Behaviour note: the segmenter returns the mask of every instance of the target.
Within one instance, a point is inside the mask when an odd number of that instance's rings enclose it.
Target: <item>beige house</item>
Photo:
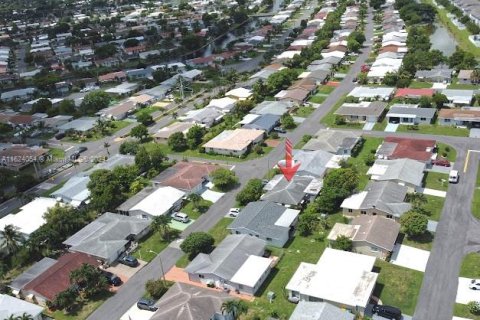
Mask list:
[[[181,132],[185,135],[189,130],[189,129],[195,125],[194,123],[182,122],[175,122],[167,126],[162,128],[156,132],[153,136],[154,140],[158,143],[167,143],[170,136],[174,134],[174,133]]]
[[[205,144],[203,146],[207,153],[214,153],[226,155],[237,156],[241,156],[247,153],[250,147],[262,141],[264,136],[265,132],[264,130],[249,129],[245,129],[241,128],[241,129],[230,130],[226,130]]]
[[[351,221],[351,224],[336,223],[327,238],[332,244],[340,236],[344,236],[352,240],[353,247],[352,251],[358,253],[375,257],[384,260],[389,257],[393,249],[400,230],[400,224],[393,220],[380,216],[373,216],[363,215],[355,218]]]

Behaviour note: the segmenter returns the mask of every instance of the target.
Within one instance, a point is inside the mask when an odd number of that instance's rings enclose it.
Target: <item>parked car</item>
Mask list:
[[[276,132],[285,134],[287,131],[281,127],[275,127],[273,130]]]
[[[433,166],[434,165],[446,167],[450,167],[451,166],[450,162],[447,159],[441,158],[437,159],[436,159],[432,161]]]
[[[143,298],[137,302],[137,307],[142,310],[152,311],[153,312],[158,310],[158,307],[154,306],[154,301],[149,299]]]
[[[172,215],[172,219],[183,223],[187,223],[190,222],[190,219],[187,214],[180,212],[176,212]]]
[[[70,155],[70,158],[72,161],[78,159],[80,155],[81,154],[77,151],[75,152]]]
[[[231,208],[229,212],[229,216],[233,217],[237,217],[240,211],[240,209],[238,208]]]
[[[480,290],[480,280],[476,279],[472,279],[469,285],[469,288],[473,290]]]
[[[122,280],[116,275],[108,271],[104,270],[102,270],[102,272],[106,278],[108,282],[110,285],[119,286],[122,284]]]
[[[58,133],[55,135],[55,139],[60,140],[64,138],[65,137],[65,133],[61,132],[62,133]]]
[[[449,179],[448,179],[450,183],[458,183],[459,177],[458,171],[456,170],[451,170],[449,174]]]
[[[79,147],[78,147],[77,151],[79,152],[77,153],[82,153],[86,151],[87,149],[87,147],[81,146]]]
[[[126,255],[119,259],[119,262],[125,265],[132,267],[137,267],[139,264],[138,260],[134,257],[129,255]]]
[[[377,314],[378,315],[388,319],[400,320],[402,319],[402,315],[401,310],[395,307],[390,306],[386,305],[374,305],[372,311],[372,312]]]

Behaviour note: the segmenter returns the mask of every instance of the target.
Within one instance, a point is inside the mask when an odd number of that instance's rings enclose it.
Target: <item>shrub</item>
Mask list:
[[[471,301],[467,304],[469,312],[475,315],[479,315],[480,313],[480,303],[476,301]]]
[[[145,288],[147,292],[152,298],[156,299],[160,299],[163,295],[168,289],[168,288],[162,279],[159,279],[155,280],[151,279],[146,282],[145,287]]]
[[[343,116],[337,115],[336,117],[335,115],[335,119],[334,121],[335,125],[345,125],[346,123],[345,118]]]

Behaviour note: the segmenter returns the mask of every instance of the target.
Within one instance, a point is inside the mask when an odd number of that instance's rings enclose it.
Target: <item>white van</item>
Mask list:
[[[449,182],[452,183],[457,183],[459,179],[459,175],[457,170],[451,170],[449,174]]]
[[[177,212],[173,214],[173,220],[180,221],[178,222],[186,223],[190,222],[190,220],[187,214],[181,212]]]

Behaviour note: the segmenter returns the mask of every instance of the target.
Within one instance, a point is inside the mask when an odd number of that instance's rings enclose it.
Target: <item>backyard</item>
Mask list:
[[[468,137],[469,135],[469,130],[465,128],[458,128],[451,126],[445,126],[434,124],[422,124],[417,126],[399,125],[397,131],[398,132],[407,132],[424,134],[437,135],[451,136]]]
[[[314,108],[310,106],[301,106],[303,107],[299,107],[294,113],[295,116],[306,118],[310,115],[315,111],[315,108]]]
[[[350,157],[347,162],[357,169],[357,171],[359,174],[359,187],[358,185],[359,190],[364,190],[369,181],[369,177],[366,174],[369,168],[370,167],[366,164],[366,160],[374,154],[378,147],[382,142],[384,138],[377,138],[370,137],[366,138],[360,151],[355,157]]]
[[[46,309],[45,313],[49,316],[54,318],[56,320],[81,320],[85,319],[93,312],[110,297],[113,295],[110,291],[95,299],[91,300],[83,301],[77,306],[79,310],[75,310],[68,314],[63,311],[59,311],[51,312]]]

